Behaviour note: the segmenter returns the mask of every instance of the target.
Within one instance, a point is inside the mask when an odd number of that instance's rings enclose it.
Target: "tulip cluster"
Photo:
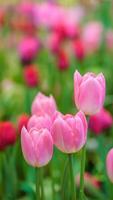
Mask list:
[[[92,73],[88,73],[83,76],[82,77],[77,70],[74,75],[74,91],[75,103],[79,111],[76,115],[67,114],[65,115],[57,111],[56,102],[52,96],[48,97],[40,93],[36,96],[32,104],[32,108],[31,109],[32,115],[28,121],[26,128],[24,126],[21,131],[21,141],[22,151],[26,162],[34,167],[41,167],[46,165],[52,159],[53,153],[53,147],[54,145],[62,152],[70,155],[79,151],[83,148],[83,154],[82,154],[80,182],[80,199],[83,200],[83,181],[82,181],[84,173],[85,159],[85,146],[87,139],[87,132],[88,126],[85,114],[92,115],[100,111],[103,106],[105,95],[105,80],[103,74],[96,75]],[[73,194],[76,196],[73,189]]]
[[[40,93],[39,93],[34,100],[34,101],[32,105],[32,115],[29,120],[27,124],[27,128],[23,127],[21,131],[21,142],[23,154],[26,161],[31,165],[35,167],[41,167],[45,165],[51,160],[53,153],[53,141],[51,133],[52,119],[54,114],[56,110],[56,104],[52,96],[48,97]]]
[[[78,151],[83,147],[86,142],[87,136],[87,122],[85,116],[81,111],[79,112],[74,116],[68,114],[66,115],[60,114],[62,113],[57,112],[56,105],[55,101],[52,96],[48,97],[44,96],[43,94],[39,93],[34,100],[32,104],[32,115],[29,120],[27,124],[27,129],[24,127],[21,132],[21,136],[22,150],[26,161],[33,166],[35,166],[39,167],[44,165],[48,163],[48,161],[52,158],[53,150],[53,143],[60,150],[65,153],[73,153]],[[43,158],[43,161],[41,161],[41,158]],[[35,159],[34,157],[35,154]]]

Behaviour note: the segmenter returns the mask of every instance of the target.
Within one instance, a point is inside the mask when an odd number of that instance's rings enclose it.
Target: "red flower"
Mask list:
[[[73,45],[74,53],[75,55],[78,60],[82,60],[83,59],[85,55],[83,42],[80,40],[76,40]]]
[[[2,150],[6,148],[7,146],[12,145],[15,143],[16,139],[16,131],[14,126],[11,122],[7,121],[5,122],[0,122],[0,150]]]
[[[18,127],[17,127],[19,135],[21,132],[22,127],[25,126],[25,128],[27,128],[27,124],[29,119],[29,116],[27,114],[23,114],[19,117],[18,122]]]
[[[61,50],[60,51],[58,54],[58,59],[57,57],[58,61],[58,68],[61,70],[65,70],[69,68],[69,60],[67,55],[65,51]]]
[[[37,68],[34,66],[30,65],[30,66],[24,68],[23,74],[24,78],[24,79],[28,87],[36,87],[38,85],[39,81],[39,74]]]

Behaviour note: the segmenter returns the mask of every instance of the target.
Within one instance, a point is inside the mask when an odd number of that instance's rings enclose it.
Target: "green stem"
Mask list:
[[[36,200],[41,200],[40,187],[40,172],[38,168],[36,168]]]
[[[75,183],[74,175],[73,166],[73,158],[72,154],[69,154],[69,161],[70,175],[71,181],[72,191],[72,195],[71,199],[74,200],[76,200],[76,196]]]
[[[67,178],[66,180],[67,176],[68,171],[67,173],[68,165],[68,158],[65,163],[63,174],[62,181],[61,190],[62,200],[65,200],[65,190],[66,192],[65,188],[67,187],[65,187],[66,183]]]
[[[44,200],[44,193],[43,180],[43,169],[40,169],[40,178],[41,190],[41,200]]]
[[[86,145],[84,145],[84,147],[82,149],[81,162],[81,166],[80,179],[80,189],[79,198],[80,200],[84,200],[84,195],[85,197],[84,192],[84,176],[85,166],[86,152]]]
[[[44,195],[43,182],[43,178],[42,169],[38,168],[38,170],[36,167],[36,200],[44,200]]]

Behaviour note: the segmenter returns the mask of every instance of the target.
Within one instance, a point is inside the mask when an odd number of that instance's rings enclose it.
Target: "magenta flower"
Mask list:
[[[36,40],[38,39],[34,37],[30,37],[30,36],[25,38],[20,42],[19,47],[19,55],[22,62],[26,64],[27,62],[27,64],[29,63],[35,58],[38,51],[40,47],[40,44],[38,40]]]
[[[113,120],[112,116],[106,109],[102,108],[100,112],[95,115],[91,116],[90,119],[89,123],[89,127],[95,134],[99,134],[106,129],[111,127],[113,124]]]

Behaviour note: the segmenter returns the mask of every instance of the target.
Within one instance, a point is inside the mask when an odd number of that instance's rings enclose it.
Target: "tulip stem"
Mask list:
[[[41,200],[40,189],[40,170],[36,168],[36,200]]]
[[[69,163],[70,173],[71,183],[72,191],[72,195],[71,199],[74,200],[76,200],[76,196],[75,183],[74,175],[73,166],[73,155],[71,154],[69,154]]]
[[[44,195],[43,182],[43,178],[42,169],[38,168],[38,170],[36,167],[36,200],[44,200]]]
[[[80,189],[79,198],[80,200],[84,200],[85,195],[84,194],[84,176],[85,166],[86,152],[86,145],[84,145],[84,147],[82,149],[81,162],[81,166],[80,179]]]

